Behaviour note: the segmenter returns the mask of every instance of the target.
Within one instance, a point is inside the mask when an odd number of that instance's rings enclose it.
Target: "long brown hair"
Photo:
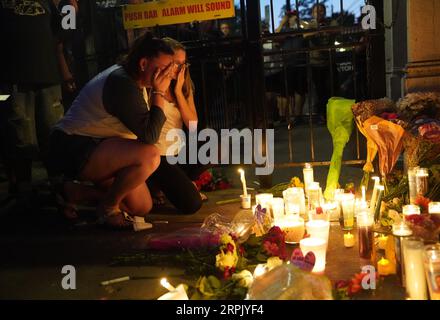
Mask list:
[[[143,58],[150,59],[156,57],[161,53],[171,55],[175,54],[174,53],[173,49],[164,41],[158,38],[156,38],[149,32],[145,32],[143,35],[136,39],[134,43],[130,49],[128,54],[121,61],[120,65],[122,65],[129,75],[135,79],[138,80],[140,76],[140,72],[139,61]]]
[[[194,85],[192,81],[188,67],[187,67],[185,71],[185,80],[182,88],[182,92],[186,99],[188,99],[192,91],[193,93],[194,91]],[[186,52],[186,48],[181,43],[174,39],[172,38],[166,37],[161,39],[175,52],[179,50],[184,50],[182,51]],[[173,81],[172,84],[173,90],[175,85],[175,81]]]

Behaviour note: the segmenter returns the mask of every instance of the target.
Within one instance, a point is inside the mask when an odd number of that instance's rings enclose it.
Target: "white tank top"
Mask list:
[[[183,142],[180,136],[179,136],[178,140],[170,141],[166,140],[167,133],[172,129],[182,129],[183,125],[182,117],[179,109],[175,105],[175,103],[172,103],[165,100],[164,107],[163,111],[166,117],[166,120],[164,124],[158,141],[156,145],[159,149],[162,156],[171,155],[169,156],[177,155],[182,147],[183,147],[184,141]],[[167,151],[172,144],[173,146],[172,150]],[[175,148],[176,144],[178,147],[178,152]]]

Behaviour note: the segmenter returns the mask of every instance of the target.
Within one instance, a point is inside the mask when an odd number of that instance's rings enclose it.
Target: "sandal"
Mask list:
[[[117,208],[105,208],[102,213],[98,213],[98,223],[106,226],[116,230],[124,230],[129,228],[133,228],[133,218],[126,213]]]
[[[77,205],[66,200],[66,195],[64,191],[64,183],[63,185],[56,188],[55,195],[57,206],[58,212],[65,217],[68,221],[73,222],[77,222],[79,218],[78,211],[79,211]]]

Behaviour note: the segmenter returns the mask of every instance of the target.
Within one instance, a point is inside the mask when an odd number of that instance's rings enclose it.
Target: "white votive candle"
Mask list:
[[[329,236],[330,224],[328,221],[322,220],[313,220],[308,222],[307,222],[306,226],[307,232],[313,238],[320,238],[328,242]]]
[[[420,207],[416,205],[407,205],[403,207],[403,215],[406,216],[415,215],[419,215],[421,214]]]
[[[257,194],[256,197],[256,203],[257,205],[260,204],[262,208],[265,208],[269,210],[271,208],[271,204],[274,197],[273,198],[273,194],[265,193],[261,193],[263,194]]]
[[[433,202],[429,203],[429,213],[432,214],[440,214],[440,202]]]
[[[275,221],[275,222],[281,219],[284,219],[284,214],[285,216],[284,209],[284,199],[282,198],[273,198],[271,204],[273,217]]]
[[[423,255],[424,253],[424,244],[422,240],[418,238],[408,238],[403,240],[404,251],[404,255],[405,273],[406,281],[405,281],[407,293],[410,300],[427,300],[427,289],[425,275]]]
[[[277,225],[285,234],[285,242],[290,244],[294,244],[298,243],[303,239],[305,232],[304,220],[301,218],[293,219],[295,218],[286,218],[282,220],[280,220],[277,224]]]
[[[306,163],[303,169],[304,186],[305,188],[306,194],[308,194],[308,189],[310,185],[314,180],[314,175],[313,168],[310,163]]]
[[[308,238],[300,240],[300,247],[305,257],[308,252],[313,252],[315,256],[315,265],[312,271],[314,273],[322,274],[325,270],[326,260],[326,252],[327,242],[320,238]]]
[[[295,206],[299,206],[299,213],[301,216],[305,216],[306,212],[305,199],[305,194],[303,188],[299,188],[295,187],[293,188],[289,188],[283,191],[283,197],[285,202],[286,214],[295,214],[297,213],[296,208]],[[291,211],[294,210],[293,212]]]

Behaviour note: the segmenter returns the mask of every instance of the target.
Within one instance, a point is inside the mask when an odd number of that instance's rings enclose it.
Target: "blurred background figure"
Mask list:
[[[220,30],[222,34],[223,39],[224,38],[228,37],[232,35],[230,25],[226,22],[222,22],[220,25]]]
[[[337,87],[336,74],[337,76],[336,66],[334,63],[330,65],[330,54],[333,54],[332,51],[326,50],[312,50],[309,55],[312,72],[312,82],[315,87],[317,96],[316,103],[314,107],[318,114],[320,123],[325,123],[326,119],[326,106],[328,101],[331,96],[332,89],[331,85],[333,84],[333,89],[335,93]],[[337,22],[326,17],[326,8],[324,4],[319,3],[314,5],[311,10],[312,14],[312,19],[309,24],[309,28],[314,29],[331,26],[336,26]],[[309,39],[309,47],[312,49],[316,49],[320,47],[325,47],[332,46],[335,41],[335,36],[326,32],[312,32],[304,35]],[[330,77],[333,73],[333,78]]]
[[[286,73],[287,87],[285,91],[287,93],[287,97],[280,97],[278,100],[278,104],[281,116],[289,117],[286,121],[296,124],[300,123],[302,119],[303,109],[307,85],[307,74],[305,65],[306,61],[306,57],[304,53],[296,53],[291,51],[302,49],[305,47],[304,38],[300,35],[292,35],[285,38],[285,40],[280,44],[282,49],[291,53],[284,56],[284,61],[286,68]],[[278,33],[283,32],[290,32],[298,30],[298,15],[296,11],[286,11],[286,12],[279,26],[275,31]],[[289,116],[294,116],[293,119]]]
[[[20,1],[2,1],[0,8],[0,39],[8,45],[2,47],[0,61],[0,83],[5,93],[11,96],[2,108],[1,129],[5,144],[4,160],[9,182],[9,194],[16,196],[20,205],[32,206],[33,193],[32,186],[32,160],[42,160],[46,165],[48,152],[49,135],[53,125],[62,117],[64,112],[61,100],[61,84],[63,80],[61,70],[67,66],[61,44],[61,17],[54,3],[50,0],[28,0],[25,5]],[[48,172],[50,178],[52,173]]]

